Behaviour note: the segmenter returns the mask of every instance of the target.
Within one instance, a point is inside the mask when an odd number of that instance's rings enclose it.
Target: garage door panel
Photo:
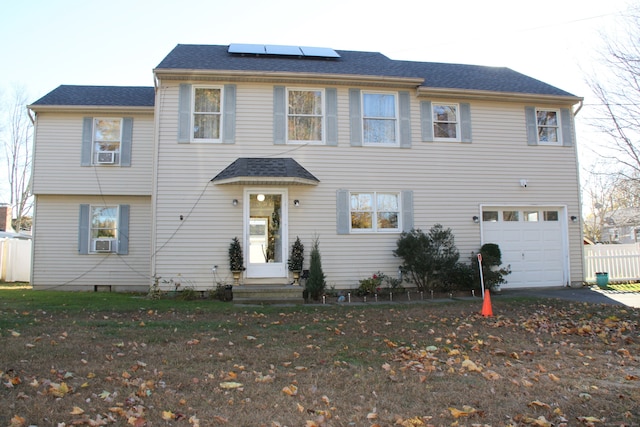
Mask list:
[[[507,281],[505,288],[531,287],[542,286],[562,286],[564,279],[564,265],[565,261],[562,229],[563,225],[558,221],[503,221],[483,223],[483,243],[497,243],[501,249],[503,265],[510,265],[512,273],[504,277]],[[518,210],[523,208],[504,207],[496,210]]]

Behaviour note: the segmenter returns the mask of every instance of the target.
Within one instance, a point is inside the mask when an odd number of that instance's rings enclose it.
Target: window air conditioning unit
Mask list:
[[[100,164],[111,164],[115,163],[115,157],[116,152],[112,151],[103,151],[97,153],[97,163]]]
[[[94,251],[97,252],[112,252],[112,240],[102,239],[97,239],[95,240],[94,241]]]

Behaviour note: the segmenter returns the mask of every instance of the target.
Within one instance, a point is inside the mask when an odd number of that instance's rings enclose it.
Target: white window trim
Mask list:
[[[89,254],[94,254],[117,253],[118,237],[119,230],[120,226],[119,222],[120,214],[120,205],[109,205],[105,206],[99,205],[89,205],[89,219],[88,228],[89,250]],[[94,208],[116,208],[115,222],[115,237],[111,238],[92,238],[93,224],[93,216]],[[111,240],[111,251],[96,251],[94,242],[97,240]]]
[[[361,91],[361,103],[362,121],[361,123],[362,145],[372,147],[399,147],[400,145],[399,123],[400,119],[399,112],[399,96],[398,92],[388,91]],[[379,143],[371,142],[367,142],[365,138],[366,134],[364,127],[364,123],[366,119],[392,120],[390,118],[384,117],[369,117],[365,116],[365,105],[364,99],[365,95],[394,95],[394,108],[395,112],[394,121],[395,128],[394,133],[396,138],[395,142],[385,142]]]
[[[285,109],[286,123],[285,136],[287,144],[297,145],[301,144],[324,145],[326,144],[326,97],[324,88],[294,87],[287,87],[285,95]],[[322,138],[321,140],[288,140],[289,130],[289,91],[317,91],[321,92],[321,104],[322,112],[320,116],[322,120],[321,130]],[[306,117],[318,117],[314,115],[310,115]]]
[[[97,166],[119,166],[120,164],[121,151],[123,135],[123,118],[119,117],[93,117],[92,120],[91,148],[92,156],[92,165]],[[98,154],[103,153],[110,152],[108,151],[102,151],[96,149],[96,141],[95,137],[96,129],[96,122],[100,120],[111,120],[120,122],[120,136],[118,141],[119,145],[117,150],[115,150],[114,159],[114,163],[98,163]]]
[[[431,112],[433,124],[433,128],[434,141],[461,142],[461,126],[460,107],[460,103],[438,102],[432,102],[432,108]],[[456,111],[456,115],[457,119],[455,123],[456,127],[456,137],[452,138],[436,137],[436,133],[435,128],[438,123],[454,123],[452,122],[445,122],[436,120],[434,112],[436,106],[450,106],[455,107]]]
[[[402,206],[403,206],[402,199],[402,191],[373,191],[365,190],[359,191],[353,190],[355,191],[349,191],[348,195],[349,219],[349,227],[350,233],[357,234],[363,234],[372,233],[376,234],[395,233],[401,233],[403,229],[402,224],[403,213]],[[377,215],[378,211],[377,206],[377,194],[396,194],[398,201],[398,227],[393,229],[378,229],[377,224]],[[355,228],[352,227],[351,214],[353,212],[351,208],[351,196],[354,194],[369,194],[373,195],[373,210],[371,211],[372,217],[372,228],[365,229]]]
[[[224,98],[225,94],[224,87],[220,85],[192,85],[191,92],[190,123],[189,131],[190,129],[190,141],[194,143],[222,143],[222,132],[224,128]],[[218,113],[220,118],[219,123],[219,138],[195,138],[194,134],[195,120],[195,115],[196,89],[216,89],[220,90],[220,112]]]
[[[540,108],[536,107],[535,111],[536,129],[536,136],[538,145],[559,146],[563,145],[562,125],[561,120],[561,113],[560,109],[548,108]],[[556,112],[556,118],[557,122],[556,126],[540,126],[537,120],[538,112],[541,111]],[[557,141],[554,142],[550,141],[541,141],[539,135],[539,131],[541,127],[554,128],[556,129]]]

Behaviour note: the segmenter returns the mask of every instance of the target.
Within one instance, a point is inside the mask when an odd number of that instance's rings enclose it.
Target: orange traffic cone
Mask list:
[[[487,317],[493,317],[493,313],[491,303],[490,294],[489,289],[485,290],[485,295],[482,308],[482,313],[481,311],[482,316]]]

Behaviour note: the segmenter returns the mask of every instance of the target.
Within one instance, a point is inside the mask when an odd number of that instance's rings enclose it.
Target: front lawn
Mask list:
[[[503,298],[493,302],[494,317],[480,317],[482,300],[401,304],[308,305],[292,307],[239,307],[216,301],[149,300],[140,295],[4,290],[0,292],[0,371],[0,426],[132,425],[137,426],[381,426],[466,425],[513,426],[638,425],[640,414],[640,311],[621,307],[550,300]]]

